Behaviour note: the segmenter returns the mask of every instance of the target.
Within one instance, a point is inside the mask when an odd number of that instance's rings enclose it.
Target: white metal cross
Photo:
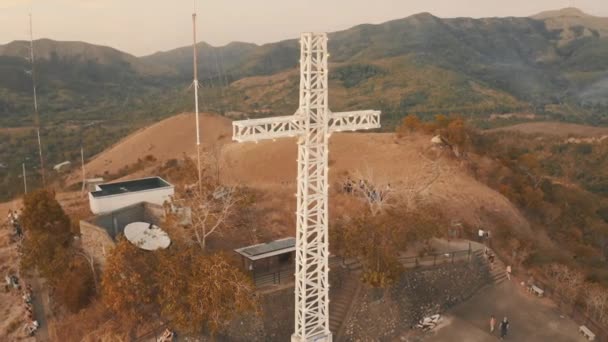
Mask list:
[[[327,35],[323,33],[302,33],[300,41],[301,48],[300,67],[300,91],[299,108],[293,116],[256,119],[233,122],[233,139],[239,142],[244,142],[298,136],[297,211],[295,290],[295,331],[291,338],[292,342],[316,341],[331,342],[332,335],[329,329],[328,233],[328,139],[331,133],[345,130],[372,129],[380,127],[380,112],[371,110],[336,113],[329,112],[328,103],[328,68]]]

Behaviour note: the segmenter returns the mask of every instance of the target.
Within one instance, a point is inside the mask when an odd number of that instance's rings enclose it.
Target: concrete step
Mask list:
[[[505,274],[498,274],[494,276],[491,278],[495,280],[500,279],[506,279],[507,277],[507,275]]]

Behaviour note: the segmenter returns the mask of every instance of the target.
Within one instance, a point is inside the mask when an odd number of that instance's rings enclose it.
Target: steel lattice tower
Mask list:
[[[332,335],[329,329],[328,230],[328,140],[331,133],[344,130],[371,129],[380,127],[380,111],[369,111],[331,113],[328,106],[328,64],[327,35],[323,33],[302,33],[300,43],[301,47],[300,68],[300,91],[299,108],[293,116],[238,121],[233,123],[233,139],[240,142],[260,140],[294,136],[298,136],[297,213],[295,292],[295,331],[292,337],[292,342],[317,341],[331,342]]]

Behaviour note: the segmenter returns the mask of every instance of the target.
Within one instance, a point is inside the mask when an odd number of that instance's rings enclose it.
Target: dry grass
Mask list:
[[[534,122],[530,123],[525,123],[508,126],[490,130],[488,132],[501,131],[516,131],[528,134],[540,134],[561,136],[562,137],[573,136],[596,137],[604,135],[608,135],[608,127],[597,127],[584,125],[564,123],[554,122]]]
[[[391,183],[411,188],[426,183],[431,184],[420,193],[420,200],[432,202],[443,208],[448,217],[473,224],[484,222],[482,211],[489,210],[499,213],[514,225],[526,226],[527,222],[510,202],[497,192],[476,181],[459,161],[432,147],[428,136],[414,135],[398,141],[394,134],[342,133],[333,135],[330,141],[330,184],[337,184],[348,174],[354,175],[358,172],[369,171]],[[260,224],[272,236],[292,235],[296,229],[293,214],[295,210],[296,174],[297,149],[295,139],[280,139],[276,141],[261,141],[257,144],[253,143],[238,144],[230,141],[231,133],[231,122],[226,118],[215,116],[204,116],[201,121],[203,150],[210,150],[215,143],[221,145],[222,182],[247,186],[266,195],[260,197],[255,206],[266,212]],[[195,142],[194,117],[188,114],[182,114],[162,121],[129,136],[116,145],[97,156],[87,164],[88,175],[111,173],[150,154],[156,158],[159,165],[170,159],[187,155],[196,158]],[[332,216],[359,210],[346,202],[335,202],[335,195],[330,203]],[[131,178],[151,175],[154,170],[152,166],[124,178]],[[210,162],[206,154],[203,162]]]

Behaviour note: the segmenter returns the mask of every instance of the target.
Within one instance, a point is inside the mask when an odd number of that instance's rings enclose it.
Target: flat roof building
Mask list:
[[[95,186],[95,190],[89,193],[90,210],[95,214],[109,212],[141,202],[145,202],[162,205],[174,195],[174,186],[163,179],[159,177],[151,177],[112,183],[100,184]]]
[[[235,252],[241,255],[242,265],[245,270],[249,273],[257,287],[264,287],[292,282],[295,268],[295,246],[296,238],[289,237],[265,243],[259,244],[236,249]]]

